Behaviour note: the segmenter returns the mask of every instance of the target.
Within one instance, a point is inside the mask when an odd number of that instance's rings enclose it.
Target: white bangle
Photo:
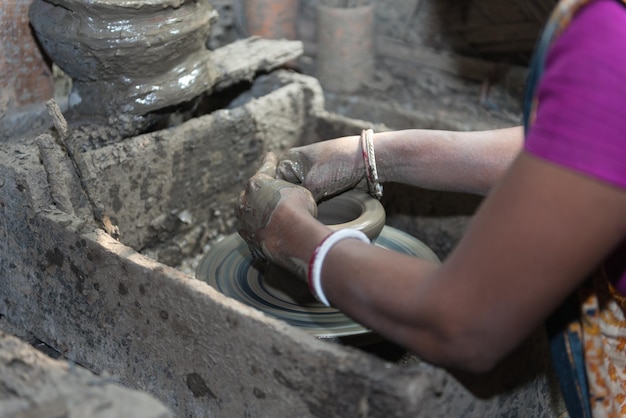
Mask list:
[[[330,249],[338,242],[345,239],[357,239],[370,244],[369,238],[361,231],[354,229],[347,228],[338,230],[332,233],[322,240],[314,250],[309,262],[308,269],[308,285],[313,295],[322,303],[327,306],[331,306],[322,288],[321,279],[321,271],[324,260]]]
[[[383,192],[383,188],[379,180],[376,163],[373,139],[373,129],[362,130],[361,137],[361,141],[362,153],[365,165],[366,174],[365,175],[367,181],[369,192],[370,194],[379,200],[382,198]]]

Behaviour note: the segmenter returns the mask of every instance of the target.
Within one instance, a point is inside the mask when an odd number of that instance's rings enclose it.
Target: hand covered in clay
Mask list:
[[[277,164],[276,154],[268,153],[265,158],[260,169],[249,180],[245,189],[241,194],[235,212],[238,219],[238,232],[248,244],[253,255],[258,258],[265,258],[296,273],[303,274],[302,267],[289,256],[283,246],[285,230],[289,229],[290,220],[277,214],[280,210],[282,205],[287,205],[290,210],[306,211],[314,217],[317,217],[317,205],[310,192],[305,188],[286,181],[276,178]]]
[[[324,198],[333,196],[347,190],[356,188],[367,192],[368,188],[365,176],[365,166],[358,136],[353,136],[328,140],[300,147],[293,148],[282,157],[278,164],[278,177],[293,183],[302,185],[310,191],[317,202]]]

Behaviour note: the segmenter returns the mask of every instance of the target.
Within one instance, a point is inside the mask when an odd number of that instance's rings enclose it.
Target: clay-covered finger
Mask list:
[[[276,174],[277,160],[277,155],[272,152],[268,152],[264,158],[261,166],[255,175],[267,175],[271,177],[271,178],[275,178]]]
[[[304,181],[304,176],[302,166],[300,162],[286,159],[279,161],[276,173],[276,178],[285,180],[295,184],[302,184]]]
[[[241,217],[240,216],[243,212],[245,208],[245,201],[246,191],[242,190],[239,195],[239,197],[236,203],[235,208],[235,213],[237,217]]]

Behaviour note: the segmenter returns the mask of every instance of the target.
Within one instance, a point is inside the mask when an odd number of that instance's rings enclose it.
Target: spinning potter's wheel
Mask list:
[[[368,329],[355,322],[336,309],[324,306],[313,297],[304,281],[293,276],[285,270],[272,264],[253,260],[246,242],[237,234],[232,234],[214,246],[202,259],[196,271],[196,278],[203,280],[223,294],[261,311],[268,315],[284,321],[318,338],[337,338],[359,336],[372,333]],[[362,216],[366,217],[365,231],[367,235],[373,234],[378,236],[374,242],[377,246],[428,260],[438,261],[437,257],[425,244],[408,234],[394,228],[384,225],[384,211],[381,206],[383,222],[372,231],[367,229],[373,224],[380,223],[380,214],[377,209],[366,206],[361,208],[363,214],[352,221],[332,224],[328,221],[338,220],[335,209],[339,209],[350,218],[354,219],[354,212],[351,207],[357,205],[381,205],[375,199],[354,194],[345,193],[334,200],[328,209],[320,205],[319,210],[320,214],[319,219],[334,229],[340,229],[350,222],[352,228],[355,222],[363,222]],[[372,209],[378,212],[372,214]]]

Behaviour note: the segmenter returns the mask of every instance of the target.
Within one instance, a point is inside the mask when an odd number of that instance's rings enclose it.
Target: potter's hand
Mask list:
[[[330,197],[353,188],[367,191],[368,187],[365,177],[365,166],[358,136],[352,136],[328,140],[300,147],[293,148],[282,157],[278,165],[277,177],[296,184],[300,184],[310,190],[315,200],[319,202],[323,198]]]
[[[317,217],[317,206],[310,192],[302,187],[280,179],[276,179],[277,159],[276,154],[268,153],[265,158],[261,167],[254,176],[250,178],[245,189],[241,194],[235,211],[238,219],[238,232],[249,245],[254,257],[264,257],[273,262],[294,271],[301,270],[301,266],[294,266],[294,261],[288,253],[288,248],[283,248],[285,237],[285,230],[288,230],[289,218],[281,215],[280,209],[284,205],[288,206],[291,210],[309,212],[313,217]],[[302,270],[296,273],[303,274]]]

